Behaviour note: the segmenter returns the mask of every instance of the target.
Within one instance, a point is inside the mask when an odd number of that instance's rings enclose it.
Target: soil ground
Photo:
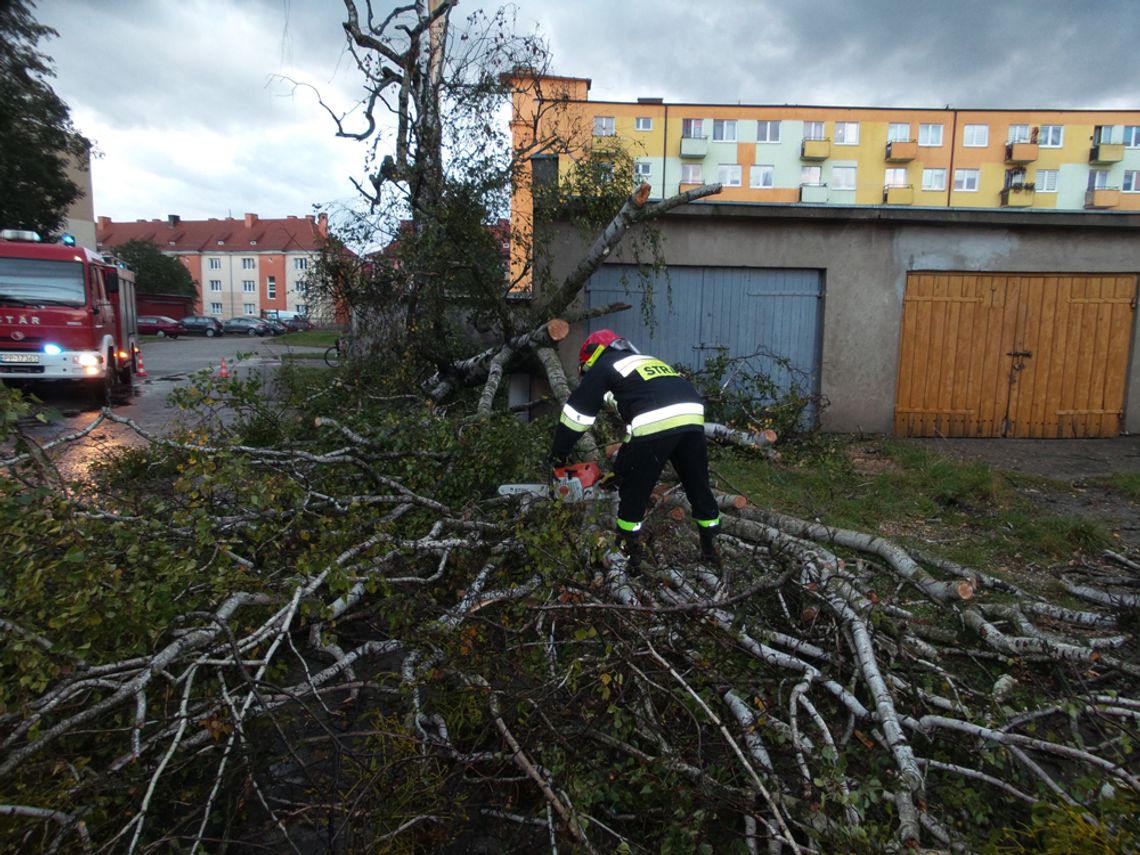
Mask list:
[[[1021,439],[911,439],[905,440],[952,459],[983,462],[996,470],[1034,476],[1028,483],[1014,482],[1015,489],[1055,514],[1086,517],[1098,521],[1119,534],[1121,546],[1131,553],[1140,552],[1140,505],[1105,484],[1105,480],[1116,474],[1140,473],[1140,436],[1123,436],[1106,439],[1056,440]]]

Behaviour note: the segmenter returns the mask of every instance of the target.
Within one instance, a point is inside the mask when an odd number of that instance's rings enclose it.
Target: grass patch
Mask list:
[[[341,332],[335,330],[316,329],[307,331],[292,332],[265,340],[269,343],[295,346],[326,347],[334,345]]]
[[[1112,543],[1109,531],[1095,520],[1049,513],[1013,489],[1017,481],[982,463],[954,460],[917,446],[889,438],[822,436],[781,447],[781,462],[758,464],[755,458],[732,451],[715,451],[712,467],[722,489],[742,493],[759,506],[798,517],[850,529],[886,535],[904,545],[940,553],[962,563],[976,566],[1047,563],[1070,557],[1074,552],[1099,550]],[[1140,490],[1140,477],[1132,485]]]
[[[1130,472],[1128,473],[1115,473],[1102,481],[1105,485],[1134,501],[1140,501],[1140,473]]]

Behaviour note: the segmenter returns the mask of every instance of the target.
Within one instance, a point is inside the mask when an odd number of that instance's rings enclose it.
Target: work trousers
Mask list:
[[[619,480],[618,528],[627,531],[637,531],[644,517],[652,491],[666,463],[672,463],[690,503],[695,521],[705,526],[712,524],[719,520],[719,510],[709,485],[706,439],[703,431],[687,431],[656,438],[642,438],[623,444],[614,463],[614,472]]]

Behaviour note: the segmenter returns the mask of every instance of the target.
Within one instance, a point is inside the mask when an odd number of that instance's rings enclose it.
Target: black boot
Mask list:
[[[698,527],[698,531],[700,539],[701,553],[701,558],[702,562],[715,569],[721,568],[721,560],[719,552],[715,545],[716,538],[719,533],[719,526],[711,526],[709,527]]]
[[[617,539],[620,552],[626,559],[626,573],[634,576],[640,572],[642,559],[642,549],[639,532],[633,532],[619,531]]]

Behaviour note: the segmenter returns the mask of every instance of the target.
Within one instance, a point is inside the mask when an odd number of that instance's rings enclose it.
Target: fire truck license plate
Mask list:
[[[32,354],[6,353],[0,355],[0,362],[5,363],[39,363],[39,354]]]

